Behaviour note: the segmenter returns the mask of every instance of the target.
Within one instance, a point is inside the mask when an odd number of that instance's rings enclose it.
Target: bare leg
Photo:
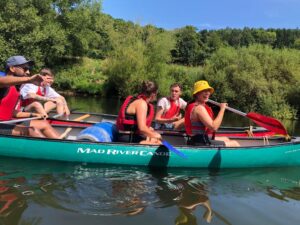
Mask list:
[[[65,114],[64,113],[64,105],[62,100],[58,98],[55,99],[56,103],[52,101],[49,101],[44,104],[45,111],[47,112],[51,111],[51,110],[56,108],[57,113],[61,115]]]
[[[12,135],[21,136],[29,136],[36,137],[45,138],[45,137],[39,130],[32,127],[28,127],[22,126],[17,125],[12,131]]]
[[[228,140],[230,141],[225,141],[226,148],[227,147],[239,147],[240,145],[237,141],[233,140]]]
[[[43,106],[40,102],[35,101],[35,102],[32,103],[27,106],[26,106],[24,111],[28,112],[33,111],[38,113],[46,117],[48,116]]]
[[[238,141],[232,140],[231,140],[227,137],[216,137],[215,140],[222,141],[224,141],[226,146],[229,147],[239,147],[240,145]]]
[[[32,120],[30,124],[30,126],[34,127],[36,129],[40,130],[43,135],[48,138],[59,139],[59,134],[47,121],[43,120]]]
[[[52,110],[56,108],[56,103],[52,102],[53,101],[49,101],[45,103],[44,102],[44,107],[46,112],[48,113]]]
[[[215,140],[219,141],[223,141],[226,142],[231,140],[227,137],[215,137]]]

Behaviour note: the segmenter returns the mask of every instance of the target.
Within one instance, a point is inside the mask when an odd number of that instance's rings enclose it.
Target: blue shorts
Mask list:
[[[155,123],[155,127],[153,127],[157,130],[174,130],[174,124],[172,123],[165,123],[161,124],[159,123]]]

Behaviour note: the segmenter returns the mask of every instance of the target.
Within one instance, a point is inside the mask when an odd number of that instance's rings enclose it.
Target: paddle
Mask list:
[[[70,127],[68,128],[61,134],[59,138],[62,139],[64,138],[71,132],[72,128]],[[76,121],[80,121],[85,119],[89,117],[90,116],[89,114],[85,114],[85,115],[79,117],[73,120]]]
[[[285,136],[288,136],[287,130],[281,122],[274,118],[266,116],[253,112],[245,113],[238,110],[234,109],[230,107],[226,107],[226,109],[232,112],[242,116],[247,117],[260,126],[266,128],[266,129]],[[220,106],[220,103],[214,101],[209,99],[208,102],[209,102],[215,105]]]
[[[1,121],[0,124],[13,124],[15,123],[28,121],[35,120],[43,118],[39,116],[35,117],[32,117],[20,119],[17,119],[5,121]]]
[[[182,152],[177,149],[168,142],[164,140],[162,140],[162,144],[171,151],[184,158],[187,158],[187,156]]]

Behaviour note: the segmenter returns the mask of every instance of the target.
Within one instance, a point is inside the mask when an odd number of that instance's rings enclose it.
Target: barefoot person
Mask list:
[[[180,84],[176,83],[175,83],[170,86],[170,96],[168,97],[164,97],[159,100],[157,106],[157,110],[156,114],[155,119],[156,124],[155,129],[179,129],[183,127],[184,125],[184,119],[181,115],[180,110],[184,110],[187,104],[182,98],[180,98],[182,92],[181,89],[182,89]]]
[[[43,82],[47,81],[47,78],[39,75],[34,75],[30,77],[29,69],[35,62],[27,60],[24,56],[13,56],[8,58],[6,64],[6,76],[0,77],[0,121],[6,121],[10,120],[14,117],[30,117],[34,115],[29,112],[20,112],[20,102],[19,85],[26,83],[32,83],[38,85]],[[40,137],[57,138],[60,136],[56,131],[47,121],[43,120],[32,120],[17,125],[4,123],[0,124],[0,133],[16,135],[26,135],[36,137]]]
[[[235,147],[240,146],[238,142],[230,140],[227,138],[217,138],[214,140],[208,136],[218,130],[222,122],[225,110],[227,103],[220,103],[220,110],[216,117],[214,118],[212,109],[206,104],[210,96],[214,91],[212,87],[211,88],[206,80],[202,80],[195,83],[193,92],[194,102],[188,105],[186,110],[185,119],[185,125],[187,134],[191,136],[190,144],[195,145],[205,145],[226,146]]]
[[[22,97],[22,107],[24,107],[24,111],[29,112],[35,111],[46,116],[52,110],[56,108],[57,113],[60,115],[65,115],[68,119],[70,112],[67,103],[64,97],[58,94],[51,86],[54,81],[54,74],[51,70],[47,68],[43,68],[39,73],[40,75],[49,77],[48,82],[44,82],[39,86],[32,84],[25,84],[21,86],[20,93]]]
[[[130,142],[139,142],[142,144],[160,144],[161,136],[160,134],[156,132],[150,127],[154,116],[154,106],[150,103],[156,99],[158,89],[154,82],[150,81],[145,81],[142,85],[142,89],[140,94],[136,97],[132,96],[128,96],[121,107],[119,113],[117,120],[117,127],[119,131],[130,131]],[[120,142],[124,138],[120,135]]]

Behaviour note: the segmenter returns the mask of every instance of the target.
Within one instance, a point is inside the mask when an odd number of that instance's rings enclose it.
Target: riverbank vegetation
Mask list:
[[[173,30],[166,30],[149,25],[144,26],[128,21],[113,18],[101,11],[101,1],[89,0],[6,0],[1,3],[2,9],[0,13],[0,59],[3,63],[11,55],[23,55],[36,61],[36,71],[42,66],[52,67],[56,73],[56,89],[66,91],[103,96],[118,96],[123,97],[132,93],[136,93],[141,80],[150,79],[156,81],[159,85],[160,95],[167,95],[170,83],[179,82],[183,84],[184,98],[190,100],[193,83],[200,79],[207,79],[216,90],[213,97],[219,101],[227,101],[231,105],[247,112],[254,111],[281,118],[295,118],[300,109],[300,91],[299,87],[300,77],[300,29],[260,29],[256,28],[208,30],[199,30],[191,25]]]

